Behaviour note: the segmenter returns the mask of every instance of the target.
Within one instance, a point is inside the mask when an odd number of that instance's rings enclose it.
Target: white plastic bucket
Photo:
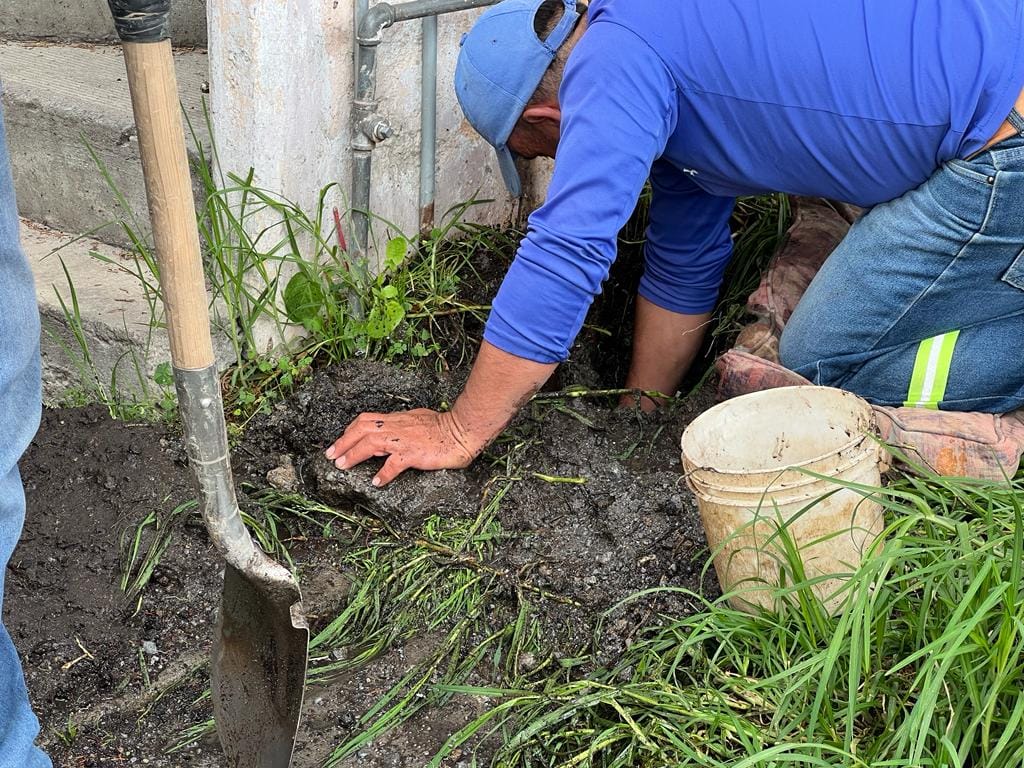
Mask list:
[[[879,487],[881,448],[871,436],[873,421],[870,405],[854,395],[833,388],[808,386],[773,389],[732,399],[704,412],[687,427],[682,438],[682,460],[687,482],[695,494],[720,584],[735,608],[748,611],[777,609],[774,596],[783,579],[790,586],[794,579],[782,537],[787,536],[798,548],[806,579],[821,579],[812,588],[829,610],[840,607],[843,577],[855,571],[884,528],[882,507],[868,492],[845,487],[841,483]]]

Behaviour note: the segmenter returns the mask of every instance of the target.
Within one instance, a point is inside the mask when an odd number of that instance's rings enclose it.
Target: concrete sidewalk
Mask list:
[[[163,309],[159,302],[152,308],[146,299],[140,282],[132,273],[137,267],[130,254],[119,248],[88,238],[75,238],[22,219],[21,239],[36,279],[36,288],[43,325],[42,345],[45,398],[51,402],[61,399],[70,391],[87,386],[82,379],[95,377],[107,388],[114,379],[124,393],[138,393],[143,389],[134,362],[141,366],[147,384],[155,366],[170,359],[166,333],[160,325]],[[72,284],[78,305],[81,327],[87,341],[91,364],[86,368],[81,347],[64,307],[73,315]]]
[[[120,46],[73,46],[32,43],[0,42],[0,63],[11,160],[21,216],[69,233],[88,233],[104,241],[124,245],[129,242],[123,231],[111,223],[124,213],[88,148],[95,152],[144,228],[149,229],[134,121]],[[206,54],[192,51],[176,54],[179,89],[184,110],[203,145],[209,146],[209,136],[202,108],[207,72]]]

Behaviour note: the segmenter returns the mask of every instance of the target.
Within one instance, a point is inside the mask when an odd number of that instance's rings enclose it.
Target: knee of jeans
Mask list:
[[[845,367],[838,359],[843,353],[833,348],[827,347],[823,342],[823,334],[812,330],[802,333],[790,330],[788,325],[780,341],[780,363],[785,367],[799,374],[816,385],[839,387],[848,375]]]
[[[785,327],[780,340],[779,351],[780,362],[783,366],[808,378],[813,378],[807,375],[806,370],[814,368],[821,359],[826,356],[825,351],[820,343],[820,334],[806,331],[799,325],[791,323]]]

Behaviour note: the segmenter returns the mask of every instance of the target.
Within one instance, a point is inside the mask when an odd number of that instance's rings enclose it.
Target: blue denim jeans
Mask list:
[[[19,244],[18,220],[0,105],[0,610],[7,564],[20,536],[25,514],[25,499],[16,463],[29,444],[38,426],[41,408],[41,382],[39,348],[40,325],[32,274]],[[52,762],[33,743],[40,727],[30,707],[20,660],[9,635],[0,617],[0,768],[50,768]]]
[[[1024,137],[1016,136],[971,159],[948,161],[923,185],[890,202],[872,208],[856,222],[813,281],[784,330],[780,350],[781,363],[815,383],[844,388],[880,405],[906,405],[956,411],[1006,412],[1024,406]]]

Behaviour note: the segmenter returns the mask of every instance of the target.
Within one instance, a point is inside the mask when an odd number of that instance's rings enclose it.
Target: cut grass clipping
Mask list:
[[[121,535],[120,546],[122,561],[120,587],[127,600],[135,602],[135,614],[141,609],[144,591],[163,555],[171,544],[178,525],[189,514],[199,506],[194,499],[179,505],[169,512],[152,510],[136,525],[125,530]]]

